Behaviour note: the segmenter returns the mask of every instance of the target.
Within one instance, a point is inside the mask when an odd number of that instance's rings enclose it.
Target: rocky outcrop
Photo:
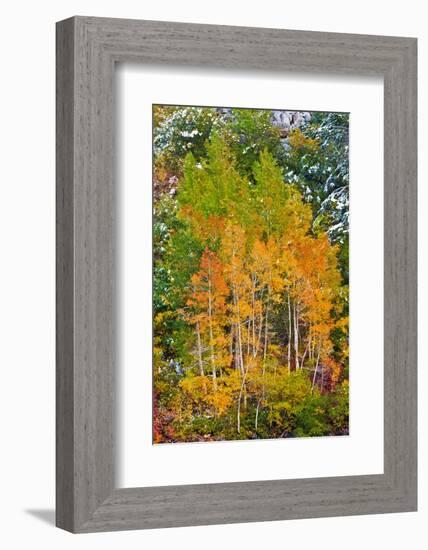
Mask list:
[[[298,128],[310,122],[311,118],[311,113],[309,112],[294,111],[278,110],[274,110],[272,113],[272,122],[274,126],[279,128],[281,133],[281,138],[286,139],[290,131],[296,128]]]

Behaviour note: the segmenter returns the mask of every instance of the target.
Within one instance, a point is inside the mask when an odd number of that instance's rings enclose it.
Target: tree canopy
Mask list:
[[[307,113],[298,127],[279,128],[271,111],[250,109],[227,109],[154,106],[154,185],[153,265],[154,338],[153,385],[154,400],[154,443],[164,442],[336,435],[348,434],[348,148],[348,115],[331,113]]]

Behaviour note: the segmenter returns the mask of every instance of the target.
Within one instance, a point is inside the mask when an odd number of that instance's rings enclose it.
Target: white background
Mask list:
[[[0,227],[2,269],[0,290],[1,326],[0,364],[3,372],[0,403],[1,435],[1,522],[0,541],[3,548],[80,549],[132,549],[137,548],[180,549],[245,547],[249,549],[275,547],[284,548],[346,550],[366,548],[425,548],[428,505],[427,467],[420,467],[420,501],[418,513],[277,522],[73,536],[52,528],[54,497],[54,90],[54,22],[73,14],[154,19],[345,32],[419,36],[419,67],[420,187],[420,212],[425,213],[428,207],[427,173],[428,115],[427,95],[428,33],[423,1],[417,0],[402,2],[360,0],[355,2],[307,0],[303,3],[282,0],[251,3],[247,0],[206,2],[165,0],[144,4],[140,1],[84,0],[26,2],[17,0],[3,5],[0,38],[2,42],[1,129],[1,173]],[[428,460],[427,433],[428,406],[425,397],[428,378],[427,370],[421,367],[419,380],[420,406],[419,464],[425,465]],[[423,282],[428,276],[425,235],[428,231],[428,222],[425,214],[420,221],[420,278]],[[426,310],[426,285],[421,286],[421,343],[428,330]],[[421,346],[420,365],[427,364],[427,351]]]
[[[119,297],[120,313],[118,321],[119,341],[119,453],[118,486],[128,487],[242,481],[383,473],[383,82],[381,78],[341,77],[330,75],[258,75],[243,73],[200,72],[190,69],[178,69],[172,73],[170,69],[124,65],[117,72],[117,109],[119,216]],[[350,224],[351,228],[350,265],[350,436],[333,437],[181,444],[152,445],[152,368],[151,299],[152,250],[151,233],[152,130],[151,125],[152,103],[261,107],[350,112]]]

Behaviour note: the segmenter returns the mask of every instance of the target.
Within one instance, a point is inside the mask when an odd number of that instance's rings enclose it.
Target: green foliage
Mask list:
[[[277,373],[276,379],[271,378],[268,382],[268,391],[269,401],[272,403],[268,417],[269,422],[274,428],[282,430],[281,436],[287,435],[293,431],[295,424],[295,417],[307,397],[311,392],[311,386],[310,381],[305,372],[297,371],[289,374],[285,372]]]
[[[328,406],[328,398],[325,396],[315,395],[305,400],[296,412],[294,435],[297,437],[309,437],[331,435],[327,416]]]
[[[273,157],[279,161],[284,157],[284,152],[280,142],[280,130],[272,125],[270,111],[257,109],[232,109],[231,113],[223,132],[226,140],[236,159],[237,168],[240,173],[248,178],[252,178],[253,167],[254,163],[258,161],[260,153],[265,150],[271,153]]]
[[[190,206],[206,218],[210,216],[224,216],[236,198],[241,179],[234,167],[234,160],[224,140],[215,134],[206,145],[206,157],[201,164],[192,153],[186,155],[184,163],[184,176],[181,183],[178,201],[180,206]]]
[[[216,110],[211,108],[188,107],[177,110],[163,120],[160,125],[154,128],[154,152],[155,156],[162,156],[164,162],[171,170],[180,171],[184,156],[191,151],[195,158],[199,159],[204,156],[206,151],[205,146],[207,140],[210,136],[213,129],[222,123]]]
[[[312,205],[314,216],[313,226],[315,230],[327,230],[333,242],[343,242],[348,231],[349,193],[349,162],[348,158],[349,146],[349,115],[345,113],[325,113],[319,112],[313,114],[309,124],[291,133],[289,140],[289,147],[283,164],[287,179],[296,183],[299,187],[305,199]]]

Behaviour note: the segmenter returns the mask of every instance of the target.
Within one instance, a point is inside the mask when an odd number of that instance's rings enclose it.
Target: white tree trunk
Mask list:
[[[209,326],[210,348],[210,352],[212,371],[213,388],[215,392],[217,389],[217,385],[216,368],[215,361],[214,346],[213,342],[214,338],[213,334],[212,313],[212,298],[211,275],[211,270],[209,266],[208,277],[208,303],[209,301],[208,308]]]
[[[298,324],[298,318],[297,305],[295,300],[293,304],[294,320],[294,340],[295,356],[296,370],[299,370],[299,345]]]
[[[311,393],[313,393],[315,385],[317,372],[319,363],[321,347],[321,345],[320,344],[318,352],[317,359],[314,372],[312,383]]]
[[[203,376],[205,375],[203,365],[202,351],[202,347],[200,329],[199,322],[196,323],[197,341],[198,362],[200,370],[200,375]]]

